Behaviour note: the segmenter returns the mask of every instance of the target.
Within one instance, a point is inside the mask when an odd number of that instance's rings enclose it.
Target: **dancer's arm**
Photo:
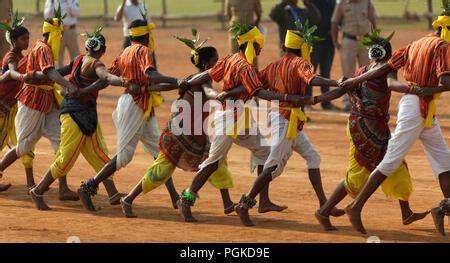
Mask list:
[[[334,89],[318,96],[314,96],[311,102],[312,105],[319,103],[328,102],[334,100],[343,96],[346,92],[346,91],[344,88],[340,87],[335,89]]]
[[[303,97],[298,95],[286,94],[277,93],[266,89],[259,89],[261,90],[256,91],[255,96],[262,99],[271,101],[273,100],[277,100],[283,102],[287,102],[292,104],[297,107],[303,106],[309,103],[311,99],[310,97]]]
[[[49,68],[45,73],[46,76],[50,79],[58,84],[63,88],[61,89],[65,89],[65,93],[69,96],[78,96],[79,92],[79,88],[73,84],[68,81],[57,72],[54,68]]]
[[[146,91],[148,92],[161,91],[169,91],[173,90],[178,89],[178,85],[174,84],[166,83],[161,83],[152,85],[146,87]]]
[[[322,77],[317,75],[310,81],[310,85],[313,86],[335,86],[335,87],[339,86],[339,82],[335,80],[330,79]]]
[[[371,79],[380,77],[386,74],[390,71],[392,70],[389,64],[386,63],[378,67],[374,68],[373,68],[361,75],[356,77],[350,78],[341,83],[340,86],[346,89],[350,89],[354,87],[358,84],[368,80]]]

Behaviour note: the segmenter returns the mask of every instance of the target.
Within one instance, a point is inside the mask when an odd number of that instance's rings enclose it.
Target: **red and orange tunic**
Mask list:
[[[122,54],[113,61],[109,69],[112,74],[123,77],[130,81],[140,85],[142,87],[151,84],[146,75],[149,70],[155,69],[154,62],[152,58],[152,53],[148,47],[138,43],[133,42],[131,46],[127,47],[122,53]],[[149,91],[138,95],[132,95],[135,102],[144,112],[148,109],[148,104],[150,95]],[[151,115],[154,116],[153,108]]]
[[[17,101],[15,97],[19,91],[22,86],[23,82],[15,80],[9,80],[5,82],[0,84],[0,98],[10,107],[16,104]],[[26,73],[27,56],[19,58],[14,52],[10,51],[6,53],[2,61],[2,69],[5,73],[9,68],[9,63],[15,62],[17,67],[16,71],[22,74]]]
[[[405,80],[422,87],[434,87],[439,85],[439,78],[445,74],[450,74],[450,44],[446,42],[437,35],[435,34],[430,34],[422,38],[401,49],[394,53],[388,63],[392,69],[397,70],[403,67]],[[422,117],[426,118],[428,111],[429,103],[434,97],[430,97],[428,98],[420,98],[420,105]]]
[[[227,56],[218,61],[214,67],[209,70],[209,74],[212,79],[216,82],[222,81],[222,91],[227,91],[232,89],[240,85],[243,85],[246,91],[233,98],[236,100],[241,100],[245,102],[252,98],[252,97],[258,90],[262,89],[263,85],[260,80],[257,71],[255,67],[248,63],[244,55],[240,53],[235,53],[235,54]]]
[[[57,104],[55,96],[52,90],[41,89],[36,87],[40,85],[53,86],[54,82],[48,79],[43,80],[35,80],[33,85],[27,84],[19,91],[16,97],[23,104],[32,109],[46,113],[50,112],[54,104]],[[40,71],[45,74],[48,70],[55,68],[55,63],[51,48],[47,43],[42,40],[38,40],[28,56],[27,62],[26,73],[30,73],[36,71]]]
[[[304,96],[307,85],[309,85],[312,79],[316,76],[313,65],[304,59],[293,54],[286,54],[279,60],[270,64],[260,72],[261,80],[263,83],[265,88],[277,93]],[[291,103],[284,102],[280,102],[280,113],[289,121],[291,112],[291,111],[287,109],[292,107]],[[304,122],[300,121],[298,123],[298,129],[302,130]]]

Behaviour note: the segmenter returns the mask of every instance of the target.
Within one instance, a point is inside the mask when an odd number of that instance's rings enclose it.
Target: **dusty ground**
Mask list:
[[[103,187],[94,201],[103,208],[95,214],[87,213],[79,202],[64,203],[57,200],[57,188],[52,188],[45,198],[54,210],[47,212],[37,211],[26,192],[24,171],[19,161],[8,169],[0,183],[13,183],[11,190],[0,194],[0,242],[64,242],[68,236],[79,236],[82,242],[365,242],[368,236],[360,235],[353,230],[345,216],[333,220],[340,231],[325,233],[318,224],[313,215],[318,203],[308,179],[304,161],[299,155],[293,155],[283,175],[271,184],[271,198],[278,203],[288,205],[289,209],[282,213],[258,214],[254,208],[251,212],[257,226],[253,228],[242,227],[236,215],[223,216],[220,194],[208,184],[201,192],[201,198],[193,209],[200,222],[195,224],[183,223],[177,211],[172,209],[166,190],[162,187],[147,195],[139,197],[135,203],[135,211],[140,217],[136,219],[127,219],[123,217],[119,207],[111,207],[107,202],[107,197]],[[346,115],[322,112],[318,109],[309,113],[313,120],[304,130],[321,152],[323,182],[328,196],[344,177],[346,167],[348,142],[345,136]],[[382,242],[450,242],[450,237],[442,237],[435,232],[431,217],[406,227],[401,224],[401,216],[397,201],[388,199],[378,191],[369,201],[363,213],[363,219],[369,234],[379,236]],[[171,37],[171,35],[189,36],[191,24],[185,23],[164,30],[156,29],[158,69],[165,74],[181,77],[193,73],[194,69],[188,60],[189,50]],[[419,142],[407,157],[415,188],[411,203],[414,210],[423,211],[435,206],[442,198],[438,183],[432,173]],[[255,176],[248,173],[249,152],[235,145],[228,156],[236,187],[231,190],[232,198],[237,201],[242,193],[247,191]],[[120,88],[111,88],[102,92],[99,101],[99,113],[106,139],[111,153],[116,150],[115,129],[110,116],[122,91]],[[132,188],[152,162],[152,158],[139,147],[132,163],[115,175],[116,183],[121,191],[126,192]],[[203,36],[211,37],[210,44],[218,48],[221,55],[227,54],[227,34],[214,23],[197,26]],[[102,60],[108,64],[121,51],[122,37],[121,27],[115,24],[106,28],[104,32],[108,40],[108,53]],[[54,159],[49,142],[44,139],[38,143],[35,164],[35,174],[39,180]],[[260,60],[260,65],[264,66],[278,57],[276,28],[271,24],[267,24],[269,32],[269,37]],[[95,174],[81,156],[70,174],[69,183],[75,190],[80,182]],[[393,42],[395,49],[427,33],[423,28],[398,30]],[[438,111],[446,139],[450,133],[449,94],[445,94],[439,101]],[[170,110],[169,102],[176,98],[175,93],[166,93],[167,102],[156,113],[162,128]],[[173,177],[178,190],[188,186],[193,174],[177,171]],[[25,24],[31,29],[33,41],[39,36],[41,21],[29,20]],[[83,21],[78,31],[90,30],[101,21]],[[339,54],[336,56],[332,74],[335,79],[340,77]],[[399,96],[395,95],[392,104],[393,117],[390,122],[395,126],[395,113]],[[349,203],[351,199],[345,199],[341,206]],[[84,40],[79,38],[80,45]]]

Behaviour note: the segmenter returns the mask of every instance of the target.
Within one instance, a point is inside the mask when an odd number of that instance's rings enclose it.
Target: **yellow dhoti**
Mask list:
[[[142,180],[142,189],[145,194],[155,189],[166,182],[173,174],[176,168],[177,167],[173,164],[160,153],[157,158],[152,165],[147,171]],[[228,189],[233,187],[233,183],[231,178],[231,174],[228,168],[227,161],[223,161],[225,162],[212,174],[208,180],[215,188],[220,189]]]
[[[412,184],[409,171],[405,162],[404,161],[397,170],[382,183],[381,187],[386,196],[407,202],[412,192]],[[354,157],[355,151],[355,146],[350,136],[348,128],[347,129],[347,134],[350,140],[350,144],[349,159],[346,178],[344,182],[345,188],[348,194],[354,199],[359,194],[366,183],[371,173],[368,169],[358,163]]]
[[[1,146],[0,150],[3,150],[8,144],[15,145],[17,144],[17,139],[15,129],[15,117],[17,113],[18,107],[16,103],[5,116],[0,116],[0,140]],[[31,152],[20,158],[25,168],[32,168],[33,164],[34,154],[35,153]]]
[[[53,178],[56,179],[66,175],[73,166],[79,155],[81,153],[96,172],[99,172],[110,159],[108,156],[108,152],[99,123],[96,130],[91,136],[85,136],[76,123],[71,117],[70,114],[63,114],[60,116],[61,128],[61,143],[54,162],[50,167]]]

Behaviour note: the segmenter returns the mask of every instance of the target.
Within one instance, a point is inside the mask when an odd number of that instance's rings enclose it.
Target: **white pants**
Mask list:
[[[160,136],[156,117],[145,118],[143,110],[136,105],[132,96],[128,94],[124,94],[119,99],[118,104],[113,114],[113,120],[117,130],[117,154],[116,152],[117,159],[116,170],[126,166],[132,159],[134,155],[138,142],[141,141],[146,152],[151,154],[155,158],[157,158],[159,151],[158,141]]]
[[[227,110],[225,111],[216,111],[214,117],[215,132],[211,141],[211,145],[208,158],[204,162],[200,164],[199,169],[202,169],[211,164],[218,162],[218,168],[222,165],[233,143],[233,142],[250,150],[251,151],[250,172],[252,172],[259,165],[264,165],[269,154],[270,149],[261,133],[257,127],[257,125],[253,118],[251,120],[251,130],[256,134],[248,134],[249,131],[246,131],[246,135],[238,135],[236,139],[226,135],[227,128],[233,125],[233,110]]]
[[[424,118],[421,117],[419,99],[416,95],[405,95],[400,99],[397,123],[395,131],[389,141],[387,152],[383,159],[377,168],[384,175],[389,176],[399,167],[416,140],[420,139],[424,148],[425,153],[436,176],[442,173],[450,170],[450,152],[443,136],[437,118],[433,119],[432,127],[424,129]]]
[[[320,154],[309,140],[307,136],[303,132],[298,130],[296,139],[286,139],[286,134],[289,122],[283,115],[276,111],[269,112],[269,118],[272,137],[272,142],[269,156],[264,166],[264,169],[276,166],[275,170],[272,173],[272,177],[275,178],[281,174],[287,162],[292,155],[294,151],[298,153],[306,160],[308,169],[316,169],[320,168]]]
[[[17,143],[16,151],[18,158],[28,153],[33,150],[36,144],[43,135],[50,140],[50,141],[55,154],[59,148],[60,142],[60,131],[61,131],[59,119],[59,110],[54,106],[49,113],[44,113],[30,108],[18,101],[18,111],[15,120]]]

